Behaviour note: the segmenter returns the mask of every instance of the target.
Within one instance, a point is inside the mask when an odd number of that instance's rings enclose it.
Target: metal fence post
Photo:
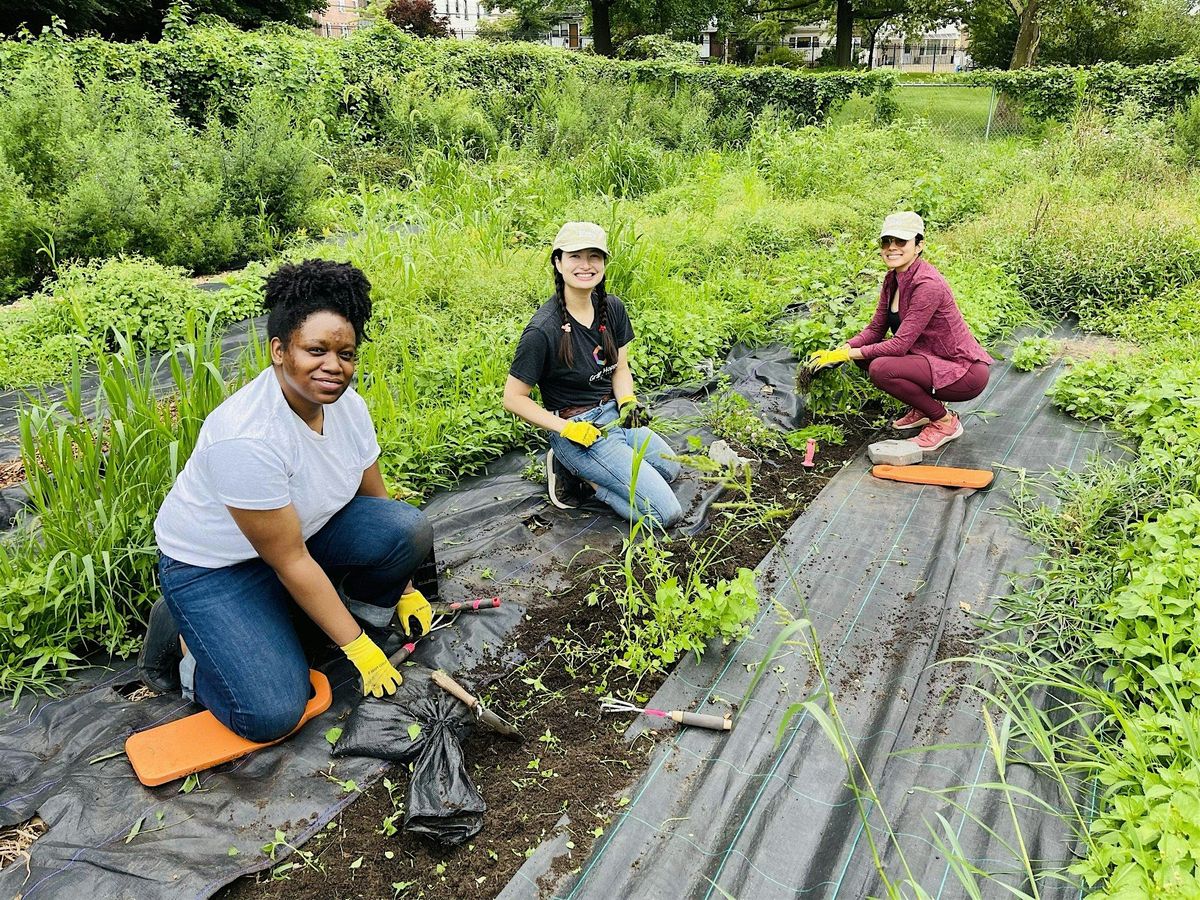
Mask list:
[[[992,126],[997,97],[995,85],[993,84],[991,88],[991,94],[989,100],[989,107],[984,139],[987,141],[990,137],[990,131]]]

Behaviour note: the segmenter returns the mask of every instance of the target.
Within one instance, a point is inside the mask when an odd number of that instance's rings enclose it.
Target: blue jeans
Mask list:
[[[232,731],[252,741],[265,742],[287,735],[297,724],[310,697],[309,664],[299,632],[316,628],[287,592],[273,569],[259,558],[216,569],[190,565],[163,555],[158,562],[161,589],[195,663],[194,697]],[[422,512],[406,503],[375,497],[355,497],[306,543],[311,556],[344,592],[358,601],[380,607],[394,606],[410,578],[432,549],[432,529]]]
[[[645,518],[663,528],[676,524],[682,514],[681,507],[669,484],[678,477],[681,467],[678,462],[664,457],[674,454],[667,442],[649,428],[623,428],[614,426],[588,449],[555,434],[550,435],[550,444],[556,458],[572,473],[596,486],[597,496],[628,522]],[[600,428],[618,420],[618,409],[615,400],[573,417],[572,421],[588,421]],[[631,502],[635,458],[645,447],[644,454],[636,474],[636,485]]]

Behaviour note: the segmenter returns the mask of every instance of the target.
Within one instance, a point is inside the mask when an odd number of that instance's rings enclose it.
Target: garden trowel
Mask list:
[[[515,726],[503,719],[495,713],[485,708],[482,703],[449,675],[441,670],[435,670],[430,677],[433,682],[464,703],[473,713],[478,721],[482,724],[501,734],[523,741],[523,736]]]

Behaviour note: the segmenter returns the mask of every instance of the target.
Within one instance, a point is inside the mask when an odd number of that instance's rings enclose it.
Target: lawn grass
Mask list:
[[[1029,130],[1029,124],[1011,115],[1001,120],[994,116],[996,100],[990,87],[937,83],[923,84],[900,81],[892,92],[898,106],[896,121],[906,123],[922,120],[934,131],[966,140],[988,137],[1004,137],[1022,134]],[[834,124],[869,121],[875,116],[874,99],[857,97],[850,100],[833,117]],[[993,115],[989,129],[989,114]]]

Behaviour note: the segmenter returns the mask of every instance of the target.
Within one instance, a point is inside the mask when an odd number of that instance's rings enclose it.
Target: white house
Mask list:
[[[907,36],[893,32],[881,32],[876,39],[872,64],[874,68],[888,67],[907,72],[951,72],[967,68],[970,63],[965,36],[957,26],[949,25],[922,35]],[[797,27],[781,38],[781,45],[803,56],[809,66],[817,65],[825,53],[833,54],[836,41],[832,22]],[[701,61],[720,61],[728,59],[730,49],[725,35],[719,33],[714,21],[702,32],[698,40]],[[852,40],[852,57],[858,65],[866,65],[869,48],[865,39],[856,34]]]
[[[448,26],[452,37],[467,40],[477,37],[479,22],[496,20],[500,14],[499,7],[480,0],[432,0],[434,16],[448,18]],[[330,0],[324,12],[313,14],[314,32],[327,37],[342,37],[370,23],[365,17],[368,0]],[[583,11],[568,9],[561,13],[547,32],[533,37],[536,41],[563,49],[580,49],[592,43],[592,36],[583,32],[584,20]]]
[[[583,12],[569,9],[561,14],[547,36],[542,42],[554,47],[569,49],[581,49],[592,44],[592,35],[583,33]]]
[[[490,4],[479,0],[433,0],[434,14],[448,18],[451,36],[461,39],[472,39],[476,37],[479,21],[484,20],[491,20],[497,17],[498,9]]]

